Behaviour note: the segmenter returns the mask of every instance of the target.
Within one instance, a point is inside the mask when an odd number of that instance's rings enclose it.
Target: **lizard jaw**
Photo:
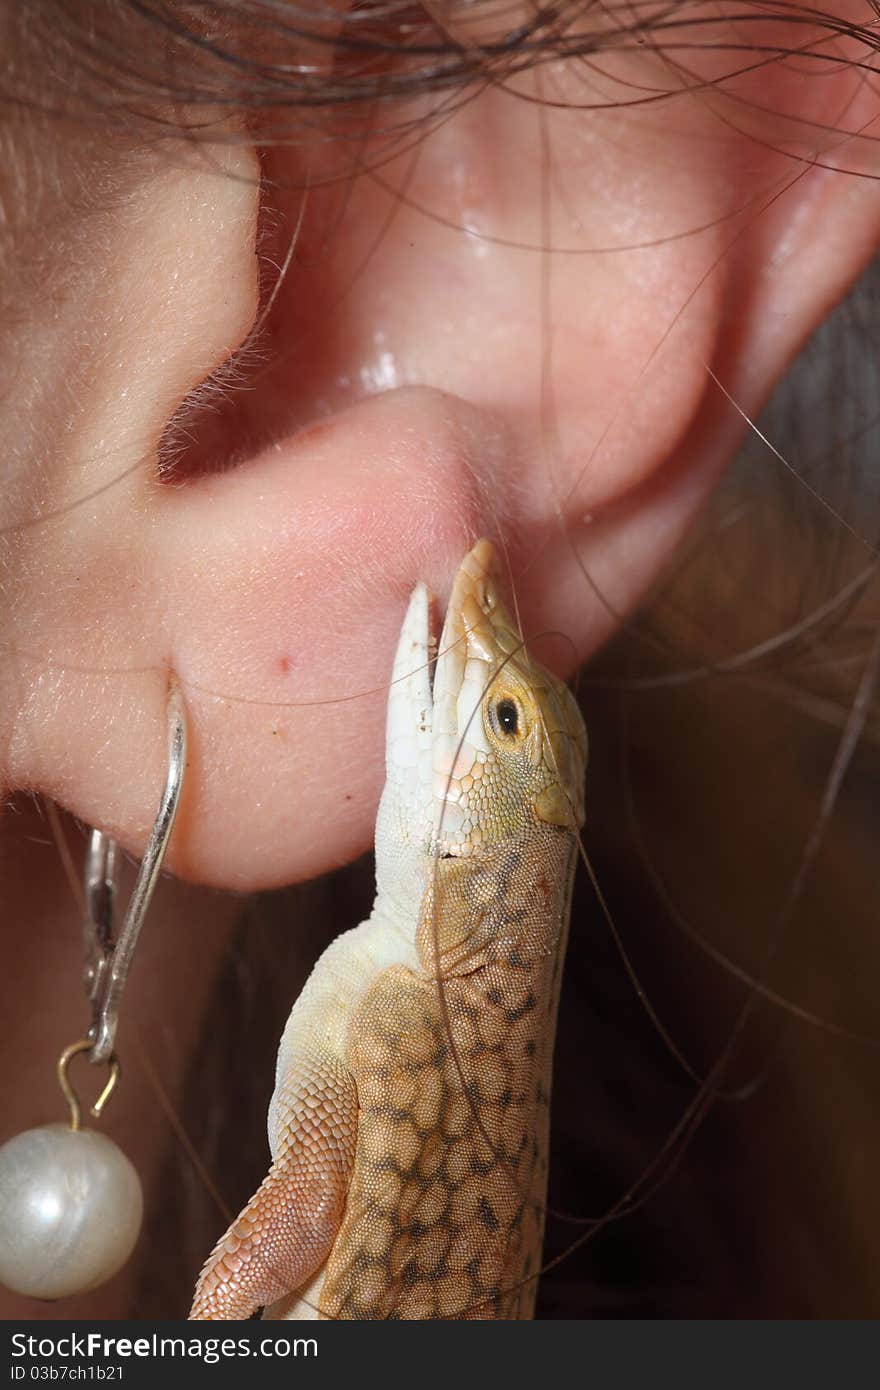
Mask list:
[[[394,793],[406,823],[406,838],[411,841],[425,840],[430,836],[432,791],[432,742],[433,720],[432,670],[436,649],[435,604],[425,585],[420,582],[412,592],[395,653],[387,708],[386,731],[386,784]]]
[[[499,602],[495,579],[495,553],[490,541],[479,540],[457,569],[440,641],[433,682],[434,706],[432,748],[432,846],[435,853],[456,856],[470,855],[479,836],[479,814],[470,794],[491,754],[484,726],[482,709],[485,693],[505,655],[498,643],[495,626]]]
[[[435,602],[424,584],[418,584],[411,595],[394,658],[386,721],[386,783],[398,806],[398,827],[410,843],[420,842],[435,853],[468,854],[471,824],[465,808],[468,779],[479,775],[479,765],[490,755],[481,714],[482,696],[493,671],[504,655],[494,637],[491,615],[498,603],[494,580],[494,549],[483,539],[474,546],[456,572],[437,652]]]

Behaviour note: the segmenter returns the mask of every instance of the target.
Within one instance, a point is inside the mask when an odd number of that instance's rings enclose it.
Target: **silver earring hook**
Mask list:
[[[120,1001],[144,918],[160,873],[177,814],[186,765],[187,735],[185,706],[177,679],[171,676],[167,705],[168,731],[168,770],[160,804],[118,939],[114,941],[115,902],[117,897],[119,857],[116,841],[97,829],[91,835],[85,870],[87,917],[85,924],[86,952],[85,988],[92,1007],[88,1060],[96,1064],[110,1061],[113,1056]]]

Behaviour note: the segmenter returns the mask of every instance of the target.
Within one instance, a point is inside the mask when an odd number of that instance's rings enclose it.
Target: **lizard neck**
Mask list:
[[[421,899],[415,938],[420,965],[427,974],[446,976],[469,973],[486,965],[507,964],[518,970],[536,971],[553,959],[564,941],[574,857],[575,838],[565,831],[538,825],[529,833],[478,856],[433,860]]]
[[[485,964],[513,960],[518,968],[536,969],[563,944],[576,845],[573,833],[532,820],[511,838],[464,857],[433,857],[428,851],[416,817],[409,818],[406,803],[392,783],[387,785],[380,804],[376,833],[376,895],[369,923],[397,940],[409,956],[413,952],[422,971],[427,975],[468,973]]]

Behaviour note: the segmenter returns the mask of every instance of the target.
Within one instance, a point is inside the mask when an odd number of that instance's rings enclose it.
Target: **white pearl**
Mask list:
[[[43,1299],[55,1299],[87,1291],[109,1279],[126,1261],[136,1242],[141,1223],[143,1200],[140,1180],[131,1163],[114,1142],[91,1128],[75,1131],[65,1124],[54,1124],[22,1132],[0,1147],[0,1281],[15,1292]]]

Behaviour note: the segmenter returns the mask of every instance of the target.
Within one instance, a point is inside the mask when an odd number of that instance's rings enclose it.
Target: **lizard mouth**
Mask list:
[[[415,586],[398,640],[389,695],[386,740],[386,774],[399,790],[412,823],[435,831],[442,826],[443,839],[454,842],[460,821],[461,780],[472,767],[475,759],[489,753],[479,711],[488,676],[502,655],[494,639],[492,619],[498,603],[494,577],[494,549],[488,540],[480,540],[457,569],[439,640],[437,604],[423,583]]]

